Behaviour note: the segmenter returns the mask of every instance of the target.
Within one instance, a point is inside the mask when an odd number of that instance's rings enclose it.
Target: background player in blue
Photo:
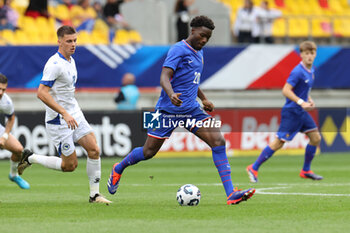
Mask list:
[[[321,141],[321,137],[317,127],[314,121],[307,111],[311,110],[315,108],[315,103],[309,95],[311,89],[314,81],[314,72],[313,63],[316,56],[316,44],[311,41],[304,41],[299,45],[300,55],[302,60],[292,71],[283,88],[282,93],[286,98],[286,102],[281,111],[281,122],[276,139],[265,148],[255,162],[246,168],[251,182],[258,182],[258,168],[278,150],[283,147],[284,143],[293,139],[298,132],[304,132],[310,139],[305,151],[305,158],[303,167],[300,173],[300,177],[316,180],[320,180],[324,177],[315,174],[311,171],[310,166],[316,152],[317,147]]]
[[[191,28],[191,33],[188,38],[177,43],[171,47],[169,51],[161,72],[160,82],[162,89],[161,95],[156,106],[158,117],[162,117],[166,114],[172,115],[181,114],[181,116],[176,116],[171,120],[174,122],[184,120],[184,118],[191,119],[202,122],[211,118],[208,114],[201,109],[200,104],[195,100],[198,96],[201,100],[205,111],[212,111],[215,107],[205,96],[199,87],[200,81],[200,77],[203,67],[203,53],[202,49],[208,41],[215,27],[211,19],[205,16],[197,16],[190,23]],[[250,198],[254,193],[256,189],[249,189],[242,191],[234,188],[231,179],[231,169],[226,155],[225,142],[224,138],[218,128],[212,127],[208,129],[195,127],[187,129],[207,143],[211,147],[213,156],[214,163],[217,168],[227,195],[227,204],[237,204]],[[148,136],[143,147],[138,147],[133,150],[119,163],[114,164],[108,183],[108,189],[111,194],[115,194],[117,190],[122,173],[126,167],[136,164],[140,161],[149,159],[156,155],[166,138],[170,136],[175,127],[161,127],[148,130]]]

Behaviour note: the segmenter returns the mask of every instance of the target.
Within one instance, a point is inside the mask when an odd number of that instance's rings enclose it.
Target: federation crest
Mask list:
[[[62,147],[62,149],[66,151],[70,149],[70,145],[68,143],[64,143]]]

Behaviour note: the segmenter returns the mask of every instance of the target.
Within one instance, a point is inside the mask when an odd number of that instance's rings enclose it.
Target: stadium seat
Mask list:
[[[16,41],[16,39],[13,31],[11,30],[6,29],[1,31],[1,35],[3,40],[6,44],[15,44],[13,45],[17,44]]]
[[[70,19],[70,13],[68,7],[66,5],[60,4],[55,7],[55,17],[63,21],[70,21],[71,17]]]
[[[40,35],[39,31],[33,31],[31,32],[27,31],[26,33],[29,39],[31,44],[34,45],[42,45],[43,43],[42,39]]]
[[[35,32],[39,30],[40,28],[37,26],[36,21],[33,17],[25,16],[23,16],[22,19],[21,28],[25,31]]]
[[[289,19],[289,30],[288,35],[291,37],[305,37],[309,36],[309,24],[307,19],[301,18],[293,18]]]
[[[56,11],[55,13],[55,7],[49,4],[48,7],[48,12],[51,17],[55,17],[56,15],[55,16]]]
[[[94,30],[102,32],[108,34],[109,32],[109,28],[107,24],[101,19],[96,19],[95,22],[94,26]]]
[[[286,23],[285,19],[281,18],[275,20],[272,28],[272,35],[276,37],[282,37],[286,36],[287,32],[286,31]]]
[[[108,34],[104,33],[99,31],[93,30],[91,34],[91,39],[93,44],[109,44],[109,41]]]
[[[328,18],[313,18],[312,21],[312,36],[315,37],[328,37],[330,36],[332,31],[330,21]]]
[[[346,18],[337,18],[339,19],[335,19],[333,23],[334,25],[334,32],[336,36],[349,37],[350,37],[350,19]]]
[[[77,44],[80,45],[85,45],[92,44],[92,41],[90,33],[84,30],[80,30],[82,31],[79,31],[77,40]]]
[[[280,19],[275,21],[272,30],[273,36],[279,37],[287,35],[291,37],[306,37],[310,36],[317,37],[331,37],[332,35],[339,36],[349,37],[350,32],[350,4],[348,0],[272,0],[268,0],[270,7],[280,9],[283,15],[286,20]],[[237,9],[243,6],[243,0],[217,0],[231,8],[231,23],[233,24],[235,21]],[[255,6],[259,6],[262,0],[253,0]],[[114,39],[120,43],[123,37]]]
[[[36,23],[37,27],[42,28],[40,29],[45,29],[50,28],[49,23],[47,18],[43,17],[37,17],[36,19]]]
[[[19,45],[30,45],[30,43],[26,34],[23,30],[16,30],[15,35],[16,44]]]
[[[128,32],[126,30],[122,29],[116,31],[115,36],[113,42],[113,43],[120,44],[125,44],[129,43],[129,41]]]
[[[135,30],[131,30],[128,32],[129,42],[132,43],[140,43],[142,42],[142,38],[140,34],[140,33]]]

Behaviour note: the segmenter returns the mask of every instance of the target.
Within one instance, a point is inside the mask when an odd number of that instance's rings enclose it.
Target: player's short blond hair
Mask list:
[[[316,44],[312,41],[305,41],[301,43],[300,42],[299,48],[300,52],[307,51],[311,51],[315,50],[315,52],[317,48]]]

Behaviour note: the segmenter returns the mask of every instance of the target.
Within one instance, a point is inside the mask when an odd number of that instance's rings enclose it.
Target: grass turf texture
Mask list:
[[[259,176],[260,182],[256,184],[250,184],[245,170],[246,166],[254,161],[255,157],[244,157],[230,158],[233,182],[241,188],[255,187],[258,191],[252,199],[235,206],[227,206],[225,194],[215,167],[210,158],[156,159],[140,163],[125,170],[117,193],[113,196],[108,194],[106,183],[111,167],[118,159],[102,158],[102,170],[101,191],[106,197],[114,202],[110,206],[88,203],[88,184],[86,172],[86,159],[80,159],[78,169],[72,173],[62,173],[44,168],[39,165],[34,165],[26,170],[23,176],[31,185],[31,190],[22,190],[8,180],[9,161],[0,161],[0,233],[15,232],[76,232],[123,232],[147,232],[151,233],[182,232],[200,233],[207,232],[319,232],[347,232],[350,228],[349,216],[350,210],[350,185],[349,174],[350,154],[324,154],[315,158],[312,169],[326,178],[322,181],[300,179],[299,173],[304,158],[300,156],[276,156],[261,167]],[[196,184],[203,195],[200,203],[197,207],[180,207],[176,200],[177,188],[186,183]],[[341,194],[345,196],[323,196],[319,194]]]

